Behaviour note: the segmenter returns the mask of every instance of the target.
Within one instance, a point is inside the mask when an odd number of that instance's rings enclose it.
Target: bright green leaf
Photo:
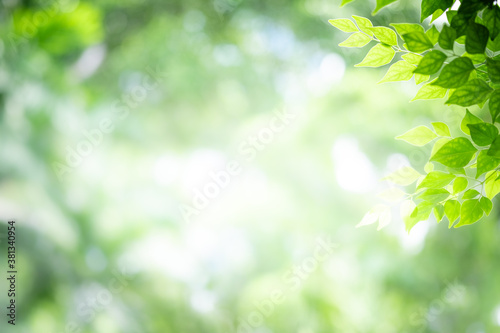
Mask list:
[[[465,167],[470,161],[477,150],[471,143],[467,138],[460,137],[452,140],[447,143],[440,148],[434,156],[432,156],[431,161],[435,161],[449,167],[456,168]]]
[[[402,36],[407,46],[407,49],[412,52],[421,53],[427,50],[432,48],[434,45],[431,41],[426,35],[425,33],[419,32],[412,32],[406,34]]]
[[[443,189],[427,189],[418,196],[420,200],[421,199],[430,202],[434,203],[438,203],[444,200],[449,197],[450,193],[447,190]]]
[[[339,46],[344,47],[362,47],[368,44],[372,39],[364,33],[359,32],[353,34],[349,36],[346,40],[339,44]]]
[[[484,123],[472,124],[468,124],[472,141],[476,144],[480,146],[486,146],[491,144],[495,139],[499,133],[498,129],[493,125],[488,123]]]
[[[461,123],[460,127],[463,132],[468,135],[470,135],[470,131],[468,125],[468,124],[472,124],[483,123],[483,121],[481,119],[474,115],[473,115],[467,108],[466,113]]]
[[[403,35],[414,32],[418,32],[425,33],[424,29],[421,25],[417,24],[403,23],[391,23],[390,25],[394,27],[399,35],[402,37]]]
[[[372,14],[374,15],[381,9],[386,6],[387,6],[392,3],[398,0],[377,0],[376,8],[375,9]]]
[[[416,67],[403,60],[395,63],[390,67],[388,71],[379,83],[399,81],[407,81],[413,77],[413,71]]]
[[[439,32],[435,26],[433,24],[432,27],[425,32],[426,35],[434,46],[436,44],[438,43],[439,36]]]
[[[384,27],[372,27],[371,30],[377,39],[381,42],[390,45],[397,45],[397,36],[395,32],[392,29]]]
[[[432,85],[435,80],[431,82],[424,84],[419,90],[416,95],[412,100],[412,101],[424,99],[428,100],[431,99],[436,99],[445,97],[448,90],[448,89],[440,87],[441,86]]]
[[[491,200],[486,197],[481,197],[480,200],[480,206],[486,214],[487,216],[489,215],[491,211],[493,206]]]
[[[478,199],[473,199],[469,200],[465,200],[462,204],[460,212],[461,219],[455,226],[455,228],[466,225],[470,225],[478,221],[483,216],[484,212],[480,204]]]
[[[387,180],[398,185],[405,186],[409,185],[415,182],[421,175],[419,172],[412,168],[408,166],[406,166],[399,169],[387,176],[383,178],[383,180]]]
[[[449,221],[449,228],[451,228],[453,224],[460,215],[460,208],[461,206],[459,201],[455,200],[449,200],[445,202],[444,207],[445,214],[447,217]]]
[[[434,207],[433,212],[437,222],[438,223],[441,221],[444,215],[444,208],[442,204],[438,204]]]
[[[349,19],[346,19],[343,18],[339,19],[331,19],[328,21],[331,25],[344,32],[357,32],[359,31],[355,24]]]
[[[451,141],[451,139],[449,138],[441,138],[435,142],[433,147],[431,151],[430,157],[434,156],[437,152],[442,147],[447,143]]]
[[[500,159],[493,156],[488,155],[487,151],[483,150],[478,154],[477,163],[477,167],[476,178],[477,178],[486,172],[487,172],[496,168],[500,163]]]
[[[446,173],[439,171],[433,171],[429,173],[426,176],[418,186],[417,189],[428,188],[442,188],[450,183],[456,176],[452,174]]]
[[[391,47],[383,44],[377,44],[370,50],[361,63],[354,66],[357,67],[379,67],[387,64],[391,62],[395,54],[395,50]]]
[[[428,128],[424,126],[419,126],[414,128],[399,136],[395,139],[403,140],[413,145],[418,146],[422,146],[428,143],[437,137],[435,133]]]
[[[458,177],[454,180],[453,185],[453,194],[456,194],[465,190],[468,184],[468,180],[464,177]]]
[[[422,21],[426,18],[431,15],[436,11],[440,9],[440,10],[444,11],[450,7],[451,7],[454,1],[455,0],[422,0],[421,7],[421,21]]]
[[[436,134],[440,136],[451,137],[451,134],[448,125],[442,122],[431,122],[432,125]]]
[[[476,190],[474,189],[470,189],[466,191],[463,196],[463,199],[472,199],[476,197],[481,194]]]
[[[487,197],[491,200],[500,192],[500,179],[496,179],[500,176],[500,172],[496,171],[491,171],[486,174],[485,179],[484,187],[485,191]]]
[[[406,197],[408,195],[397,187],[392,187],[390,188],[385,190],[379,194],[378,195],[380,198],[386,201],[391,202],[397,202]]]
[[[402,58],[411,64],[417,66],[423,57],[422,55],[412,53],[408,53],[404,55],[403,54]]]
[[[500,158],[500,136],[497,136],[493,141],[489,149],[488,148],[487,154],[492,157],[499,158]]]
[[[435,205],[435,204],[432,203],[427,201],[423,201],[416,206],[408,219],[405,220],[406,229],[409,233],[413,227],[420,221],[427,220]]]
[[[360,30],[366,33],[371,36],[374,34],[370,31],[373,26],[372,22],[369,19],[359,16],[354,15],[352,16]]]
[[[415,78],[415,84],[417,84],[417,85],[424,82],[428,81],[430,77],[430,75],[415,74],[414,76]]]

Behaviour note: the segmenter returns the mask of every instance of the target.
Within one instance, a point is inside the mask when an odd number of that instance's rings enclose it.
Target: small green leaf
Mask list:
[[[421,53],[427,50],[432,48],[434,45],[431,41],[426,35],[425,33],[419,32],[412,32],[406,34],[402,36],[407,46],[407,49],[412,52]]]
[[[489,103],[489,109],[492,119],[492,123],[493,123],[497,120],[498,116],[500,113],[500,90],[496,89],[497,90],[494,90],[490,96]]]
[[[428,81],[430,77],[430,75],[415,74],[414,76],[415,78],[415,84],[417,84],[417,85],[424,82]]]
[[[488,75],[492,82],[496,83],[500,83],[500,61],[489,58],[486,58],[486,63],[488,71]]]
[[[491,200],[500,192],[500,179],[497,178],[500,176],[500,172],[496,171],[489,171],[485,176],[485,181],[484,186],[485,192],[487,197]]]
[[[442,188],[447,185],[454,179],[455,179],[455,175],[438,171],[431,171],[433,172],[429,172],[419,185],[417,186],[417,190],[424,188]]]
[[[471,113],[470,112],[467,108],[466,110],[466,113],[460,125],[461,129],[465,134],[470,135],[470,131],[468,126],[466,125],[470,124],[483,123],[483,121],[479,118]]]
[[[462,56],[470,58],[472,60],[473,64],[481,64],[485,62],[486,58],[485,54],[484,53],[480,54],[470,54],[466,52]],[[477,67],[476,69],[478,69]]]
[[[413,227],[420,221],[427,220],[435,205],[435,204],[432,203],[427,201],[423,201],[416,206],[411,214],[408,219],[405,219],[405,223],[407,232],[410,232]]]
[[[341,7],[353,1],[355,0],[342,0]]]
[[[346,19],[343,18],[339,19],[331,19],[328,21],[331,25],[344,32],[357,32],[359,31],[355,24],[349,19]]]
[[[372,39],[364,33],[359,32],[353,34],[349,36],[346,40],[339,44],[339,46],[344,47],[362,47],[368,44]]]
[[[429,75],[438,72],[443,64],[447,57],[443,52],[436,50],[428,52],[420,62],[418,66],[413,73],[425,74]]]
[[[435,26],[433,24],[432,27],[425,32],[426,35],[434,46],[436,44],[438,43],[439,36],[439,32]]]
[[[377,82],[379,83],[399,81],[407,81],[413,77],[413,71],[416,67],[403,60],[395,63],[391,66],[386,74],[381,81]]]
[[[433,147],[431,151],[430,157],[433,157],[441,148],[442,147],[447,143],[451,141],[451,139],[449,138],[441,138],[435,142]]]
[[[424,126],[419,126],[414,128],[399,136],[396,139],[405,141],[413,145],[418,146],[422,146],[428,143],[437,137],[435,133],[428,128]]]
[[[452,140],[441,147],[433,157],[432,155],[431,161],[435,161],[449,167],[456,168],[465,167],[470,161],[477,150],[471,143],[467,138],[460,137]]]
[[[444,66],[437,80],[432,84],[446,88],[457,88],[463,85],[468,81],[470,74],[475,68],[473,64],[471,59],[466,57],[461,57],[456,59],[455,59],[448,64]]]
[[[447,25],[444,25],[441,32],[439,36],[438,42],[440,46],[444,49],[449,50],[453,50],[454,44],[454,42],[457,37],[457,35],[455,29]]]
[[[417,24],[405,23],[391,23],[390,25],[394,27],[399,35],[402,37],[403,35],[414,32],[418,32],[425,33],[424,29],[421,25]]]
[[[471,199],[469,200],[465,200],[462,204],[460,212],[461,218],[459,222],[455,226],[455,228],[466,225],[472,224],[478,221],[483,216],[484,212],[480,204],[478,199]]]
[[[454,104],[466,107],[474,105],[483,103],[488,97],[493,90],[484,80],[480,79],[473,79],[468,82],[454,91],[449,98],[445,103],[448,104]]]
[[[499,133],[498,129],[493,125],[488,123],[484,123],[472,124],[468,124],[472,141],[476,144],[480,146],[487,146],[491,144],[495,139]]]
[[[471,54],[477,54],[484,53],[485,51],[489,36],[489,32],[487,28],[480,24],[474,23],[470,23],[468,28],[466,32],[466,51]]]
[[[490,39],[493,40],[497,37],[500,32],[500,10],[498,6],[492,6],[492,8],[486,8],[484,11],[482,16],[484,25],[487,27],[490,33]]]
[[[493,141],[489,149],[488,148],[487,154],[492,157],[499,158],[500,158],[500,136],[497,136]]]
[[[439,9],[435,11],[432,16],[430,23],[434,22],[437,19],[444,13],[444,11],[440,9]]]
[[[377,0],[377,4],[375,9],[372,14],[374,15],[381,9],[386,6],[387,6],[392,3],[398,0]]]
[[[440,136],[451,137],[451,134],[449,128],[445,123],[441,122],[431,122],[432,125],[436,134]]]
[[[458,38],[459,37],[464,36],[463,40],[465,44],[465,36],[468,26],[468,24],[469,18],[464,15],[461,13],[453,16],[452,20],[448,22],[450,22],[450,26],[455,29]]]
[[[472,199],[476,197],[481,194],[476,190],[474,189],[470,189],[466,191],[463,196],[463,199]]]
[[[421,175],[419,172],[412,168],[408,166],[406,166],[399,169],[394,172],[383,178],[383,180],[387,180],[393,183],[398,185],[405,186],[409,185],[415,182]]]
[[[369,19],[359,16],[354,15],[352,16],[356,23],[359,28],[359,30],[366,33],[371,36],[373,35],[371,29],[373,26],[372,22]]]
[[[453,224],[457,219],[460,215],[460,208],[461,206],[459,201],[455,200],[449,200],[445,202],[444,207],[445,214],[447,217],[449,221],[449,228],[451,228]]]
[[[478,178],[484,173],[494,169],[500,164],[500,159],[489,155],[488,154],[487,150],[483,150],[479,152],[477,160],[477,165],[476,178]]]
[[[377,44],[370,50],[361,63],[354,66],[357,67],[379,67],[387,64],[391,62],[395,54],[395,50],[391,47],[383,44]]]
[[[418,197],[421,199],[430,202],[434,203],[438,203],[444,200],[449,197],[450,193],[447,190],[443,189],[428,189],[421,193]]]
[[[412,53],[408,53],[404,55],[403,54],[402,58],[411,64],[417,66],[423,57],[422,55]]]
[[[464,177],[458,177],[454,180],[453,185],[453,194],[456,194],[461,192],[466,189],[466,188],[468,184],[468,180]]]
[[[435,218],[438,224],[442,219],[444,215],[444,208],[442,204],[437,204],[434,208],[433,210]]]
[[[428,173],[432,172],[434,169],[434,164],[431,162],[427,162],[424,167],[424,171]]]
[[[440,87],[441,86],[432,85],[435,80],[431,82],[424,84],[419,90],[416,95],[411,101],[419,100],[423,99],[427,100],[432,99],[436,99],[445,97],[448,90],[448,89]]]
[[[493,52],[497,52],[500,51],[500,37],[497,36],[493,41],[491,39],[488,41],[487,48]]]
[[[493,206],[491,200],[486,197],[481,197],[479,202],[481,207],[488,217],[491,211]]]
[[[440,10],[444,11],[453,5],[454,0],[422,0],[421,7],[421,21],[422,21],[429,16],[432,15],[435,11]]]
[[[395,32],[391,29],[386,27],[372,27],[371,30],[377,39],[381,42],[390,45],[397,45],[397,36]]]

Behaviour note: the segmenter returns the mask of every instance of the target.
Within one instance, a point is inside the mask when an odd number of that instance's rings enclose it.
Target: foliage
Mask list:
[[[421,4],[421,21],[431,16],[431,26],[426,31],[421,24],[407,23],[391,24],[392,28],[375,26],[366,18],[353,16],[353,20],[347,19],[333,19],[329,21],[336,29],[353,34],[340,47],[363,47],[372,42],[376,43],[356,67],[380,67],[391,63],[399,55],[398,60],[391,65],[381,82],[407,81],[414,77],[415,83],[422,84],[414,99],[434,99],[447,97],[445,104],[466,107],[488,108],[492,118],[485,122],[467,109],[459,131],[442,122],[432,123],[432,129],[425,126],[419,126],[396,138],[415,146],[434,145],[423,175],[407,165],[385,178],[391,182],[402,187],[413,186],[408,193],[392,188],[381,195],[386,201],[397,202],[403,201],[401,205],[401,214],[408,232],[420,221],[427,220],[432,213],[439,223],[446,215],[450,227],[458,227],[475,223],[492,211],[492,200],[500,191],[500,135],[496,124],[500,112],[500,8],[493,0],[463,0],[457,10],[451,9],[456,1],[450,0],[431,1],[423,0]],[[364,225],[379,222],[379,229],[390,222],[390,206],[378,205],[367,213],[359,225]],[[443,14],[448,22],[439,30],[432,23]],[[395,1],[377,1],[377,11]]]

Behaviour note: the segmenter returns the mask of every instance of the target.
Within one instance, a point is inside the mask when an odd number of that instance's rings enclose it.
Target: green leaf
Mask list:
[[[408,219],[405,219],[405,223],[407,232],[410,232],[413,227],[420,221],[427,220],[435,205],[435,204],[432,203],[427,201],[423,201],[416,206]]]
[[[480,146],[486,146],[491,144],[495,139],[499,133],[498,129],[494,125],[487,123],[482,123],[472,124],[468,124],[472,141],[476,144]]]
[[[434,45],[426,35],[425,33],[419,32],[412,32],[406,34],[402,36],[407,46],[407,49],[412,52],[421,53],[427,50],[432,48]]]
[[[409,185],[415,182],[421,175],[419,172],[412,168],[408,166],[406,166],[399,169],[394,172],[383,178],[383,180],[387,180],[393,183],[398,185],[405,186]]]
[[[447,143],[451,141],[451,139],[449,138],[441,138],[435,142],[433,147],[431,151],[430,157],[434,156],[437,152],[440,149]]]
[[[456,168],[465,167],[470,161],[477,150],[471,143],[467,138],[460,137],[452,140],[447,143],[440,148],[434,156],[432,156],[431,161],[435,161],[452,168]]]
[[[453,185],[453,194],[456,194],[461,192],[466,189],[466,188],[468,184],[468,180],[464,177],[458,177],[454,180]]]
[[[476,190],[474,189],[470,189],[466,191],[463,196],[463,199],[472,199],[476,197],[481,194]]]
[[[486,174],[485,179],[484,187],[486,195],[490,200],[494,198],[500,191],[500,179],[496,179],[500,176],[500,172],[496,171],[491,171]]]
[[[428,81],[430,77],[429,75],[415,74],[415,84],[417,84],[417,85],[424,82]]]
[[[439,36],[439,32],[435,26],[433,24],[432,27],[425,32],[426,35],[429,39],[434,46],[437,42],[438,43]]]
[[[445,123],[441,122],[431,122],[432,125],[436,134],[440,136],[451,137],[451,134],[449,128]]]
[[[425,55],[413,73],[426,74],[433,74],[439,71],[442,65],[447,57],[443,52],[437,50],[433,50],[425,54]]]
[[[391,66],[386,74],[379,83],[399,81],[407,81],[413,77],[413,71],[416,67],[403,60],[395,63]]]
[[[424,171],[428,173],[432,172],[434,169],[434,164],[430,162],[427,162],[424,167]]]
[[[484,53],[478,54],[470,54],[466,52],[462,56],[470,58],[472,60],[473,64],[480,64],[485,62],[486,58],[485,54]]]
[[[500,136],[497,136],[493,141],[489,149],[488,148],[487,154],[492,157],[499,158],[500,158]]]
[[[453,5],[454,0],[422,0],[421,7],[421,21],[422,21],[426,18],[431,15],[436,11],[440,9],[440,10],[444,11]]]
[[[484,11],[482,16],[484,25],[489,29],[490,35],[491,40],[494,40],[500,32],[500,10],[498,6],[494,6],[491,8],[486,8]]]
[[[487,28],[480,24],[474,23],[470,23],[468,28],[466,32],[466,51],[471,54],[477,54],[484,53],[485,51],[489,36],[489,32]]]
[[[493,41],[491,39],[488,41],[487,48],[493,52],[497,52],[500,51],[500,37],[497,36]]]
[[[424,29],[421,25],[417,24],[405,23],[391,23],[390,25],[394,27],[399,35],[402,37],[403,35],[414,32],[418,32],[425,33]]]
[[[466,110],[466,113],[460,125],[461,129],[465,134],[470,135],[470,131],[468,126],[466,125],[470,124],[483,123],[483,121],[479,118],[471,113],[470,112],[467,108]]]
[[[457,35],[455,29],[447,25],[444,25],[441,32],[439,36],[438,42],[440,46],[444,49],[451,50],[453,50],[454,44],[454,42],[457,37]]]
[[[483,150],[479,152],[477,160],[477,165],[476,178],[478,178],[484,173],[494,169],[500,164],[500,159],[489,155],[488,154],[486,150]]]
[[[342,0],[341,7],[353,1],[355,0]]]
[[[489,105],[489,109],[492,119],[492,123],[493,123],[497,120],[498,116],[500,113],[500,90],[496,89],[497,90],[494,90],[490,96]]]
[[[457,38],[462,36],[465,35],[468,27],[468,21],[469,21],[468,17],[467,17],[461,13],[459,14],[454,15],[451,21],[449,21],[452,28],[454,28],[457,34]]]
[[[460,208],[461,206],[459,201],[455,200],[449,200],[445,202],[444,207],[445,214],[447,217],[449,221],[449,228],[451,228],[453,224],[457,219],[460,215]]]
[[[390,223],[391,217],[391,212],[389,207],[385,205],[376,205],[369,211],[365,214],[360,223],[357,224],[356,227],[359,227],[375,223],[375,222],[379,221],[378,229],[380,229],[384,226]]]
[[[357,32],[359,31],[355,24],[349,19],[346,19],[343,18],[339,19],[331,19],[328,21],[331,25],[344,32]]]
[[[440,87],[432,84],[436,81],[435,80],[433,81],[425,84],[420,88],[416,95],[411,101],[413,101],[423,99],[429,100],[430,99],[436,99],[445,97],[448,89]]]
[[[398,0],[377,0],[377,4],[375,9],[372,14],[373,15],[375,15],[379,10],[388,5]]]
[[[470,200],[465,200],[462,204],[460,212],[461,218],[459,222],[455,226],[455,228],[466,225],[472,224],[478,221],[483,216],[484,212],[480,204],[478,199],[472,199]]]
[[[404,55],[401,57],[409,63],[416,66],[418,65],[423,57],[422,55],[412,53],[408,53]]]
[[[484,80],[478,79],[473,79],[468,82],[454,91],[449,98],[445,103],[448,104],[454,104],[466,107],[466,106],[470,106],[483,103],[488,97],[493,90]]]
[[[429,172],[419,185],[417,186],[417,190],[424,188],[442,188],[450,183],[456,176],[452,174],[446,173],[439,171],[431,171],[433,172]]]
[[[339,44],[339,46],[344,47],[362,47],[366,45],[372,40],[370,37],[363,33],[359,32],[358,32],[349,36],[346,40]]]
[[[461,57],[456,59],[455,59],[448,64],[444,66],[437,80],[432,84],[446,88],[457,88],[463,85],[468,81],[470,74],[475,68],[473,64],[471,59],[466,57]]]
[[[371,29],[373,26],[372,22],[369,19],[359,16],[354,15],[352,16],[356,23],[359,28],[359,30],[366,33],[371,36],[373,35]]]
[[[442,219],[444,215],[444,208],[442,204],[438,204],[434,207],[433,211],[437,222],[438,224]]]
[[[480,204],[480,206],[486,214],[487,216],[489,215],[491,211],[493,206],[491,200],[486,197],[481,197],[479,202]]]
[[[395,50],[391,47],[383,44],[377,44],[370,50],[361,63],[354,66],[357,67],[379,67],[387,64],[391,62],[395,54]]]
[[[397,36],[395,32],[392,29],[384,27],[372,27],[371,30],[377,39],[381,42],[390,45],[396,45],[398,44],[397,40]]]
[[[500,83],[500,61],[489,58],[486,58],[486,63],[488,71],[488,75],[492,82],[496,83]]]
[[[417,197],[421,198],[419,199],[433,203],[438,203],[444,200],[449,197],[450,193],[447,190],[443,189],[427,189]]]
[[[428,143],[437,137],[435,133],[425,126],[419,126],[413,129],[412,129],[397,137],[396,139],[405,141],[415,146],[422,146]]]

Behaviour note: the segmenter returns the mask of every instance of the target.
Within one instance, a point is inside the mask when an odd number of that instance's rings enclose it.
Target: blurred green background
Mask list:
[[[500,332],[500,245],[498,213],[473,226],[448,231],[446,223],[421,222],[407,235],[395,204],[392,224],[377,232],[375,226],[354,228],[371,205],[379,203],[376,194],[389,186],[380,178],[407,163],[422,171],[428,151],[392,139],[414,126],[437,121],[458,122],[464,111],[443,106],[442,101],[408,103],[418,88],[411,82],[376,85],[384,70],[352,68],[368,51],[340,49],[337,44],[348,37],[327,24],[328,19],[359,15],[369,17],[375,1],[358,0],[340,9],[340,0],[253,1],[233,0],[148,1],[144,0],[44,1],[2,0],[0,15],[0,241],[4,252],[8,218],[17,220],[17,326],[8,325],[5,314],[0,324],[0,332],[136,332],[257,332],[261,333],[402,332]],[[394,22],[418,22],[420,1],[400,1],[371,18],[377,26]],[[2,279],[2,309],[7,305],[7,281]],[[240,174],[230,175],[225,170],[231,160]],[[2,271],[6,271],[6,258],[0,260]],[[214,183],[214,172],[222,185]]]

